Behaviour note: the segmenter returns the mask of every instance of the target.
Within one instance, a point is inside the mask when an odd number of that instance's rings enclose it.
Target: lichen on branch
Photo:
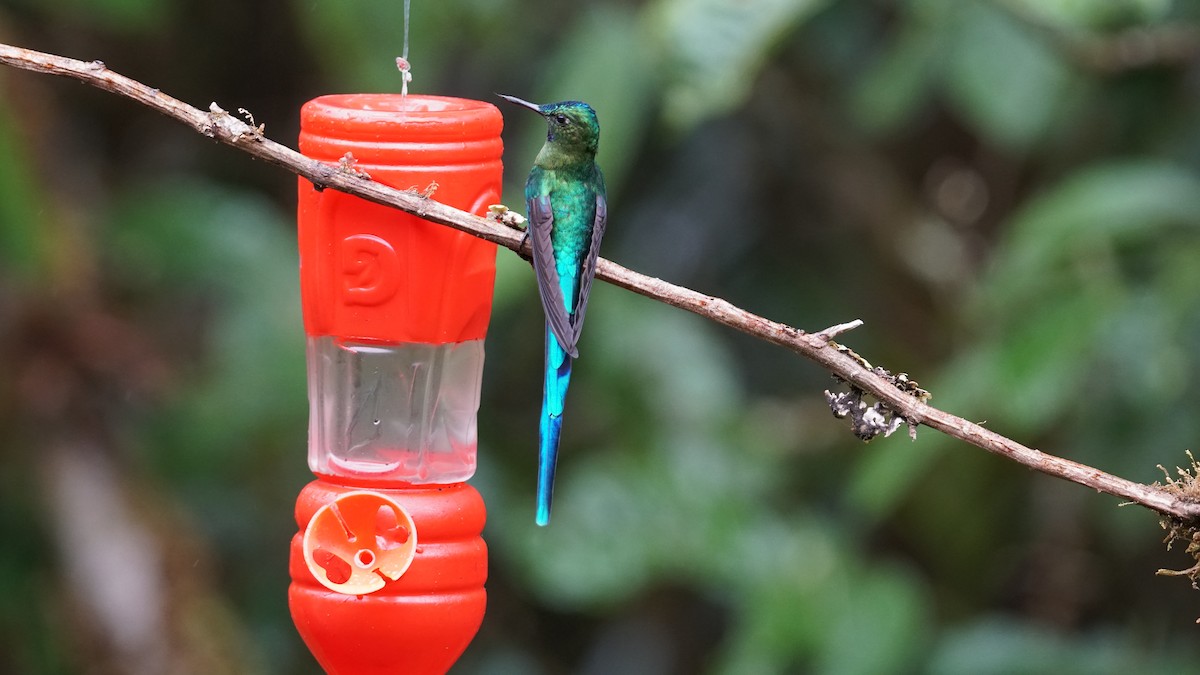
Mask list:
[[[1196,563],[1184,570],[1159,569],[1157,574],[1164,576],[1185,576],[1191,581],[1193,588],[1200,590],[1200,525],[1192,521],[1186,522],[1171,516],[1165,516],[1159,521],[1162,528],[1168,532],[1164,540],[1169,551],[1175,543],[1185,543],[1185,551]],[[1153,485],[1186,500],[1200,504],[1200,466],[1189,449],[1187,453],[1190,464],[1189,468],[1176,467],[1177,476],[1172,476],[1166,468],[1159,465],[1165,476],[1166,484],[1157,483]]]

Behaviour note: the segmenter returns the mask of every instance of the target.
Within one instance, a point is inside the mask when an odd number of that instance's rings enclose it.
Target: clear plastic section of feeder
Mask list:
[[[477,443],[476,424],[484,359],[483,339],[444,344],[359,342],[331,336],[321,336],[308,339],[309,394],[310,398],[309,463],[313,473],[391,483],[444,484],[464,481],[475,473]]]

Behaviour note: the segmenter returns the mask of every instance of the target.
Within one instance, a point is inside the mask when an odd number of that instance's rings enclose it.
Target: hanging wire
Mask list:
[[[409,32],[410,0],[404,0],[403,27],[403,48],[402,55],[396,58],[396,65],[402,75],[402,96],[406,96],[408,92],[408,85],[412,80],[411,65],[408,60],[409,46]]]
[[[410,8],[410,0],[404,0],[403,27],[403,48],[402,57],[407,61],[409,50],[409,30]]]

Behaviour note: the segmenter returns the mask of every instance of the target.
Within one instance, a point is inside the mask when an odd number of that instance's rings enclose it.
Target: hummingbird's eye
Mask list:
[[[565,114],[559,113],[554,116],[555,121],[559,124],[565,124],[568,122],[568,118]]]

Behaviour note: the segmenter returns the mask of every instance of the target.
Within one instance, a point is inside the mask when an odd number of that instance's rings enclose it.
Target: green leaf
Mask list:
[[[127,34],[144,33],[159,27],[177,4],[166,0],[56,0],[49,2],[42,0],[19,0],[20,3],[34,6],[38,10],[61,15],[81,24],[95,24],[92,29],[99,28]]]
[[[830,525],[814,518],[794,514],[786,520],[774,518],[758,518],[743,525],[728,543],[727,550],[738,554],[729,561],[730,572],[724,581],[736,619],[714,670],[720,674],[775,673],[788,671],[788,666],[812,656],[826,640],[831,624],[829,617],[831,607],[840,607],[841,594],[848,586],[843,573],[848,569],[846,555]]]
[[[26,280],[31,280],[47,272],[48,236],[47,211],[42,207],[43,195],[34,178],[36,170],[20,140],[22,136],[10,107],[0,105],[0,274],[15,273]]]
[[[164,298],[206,296],[213,310],[210,322],[197,321],[196,330],[205,330],[202,374],[189,379],[175,406],[162,414],[158,447],[169,447],[172,453],[156,458],[179,472],[230,471],[230,463],[262,461],[244,453],[245,444],[268,428],[304,427],[304,343],[298,290],[297,253],[290,225],[264,198],[202,182],[180,182],[137,186],[120,200],[111,214],[108,260],[128,287]]]
[[[1123,327],[1145,323],[1146,332],[1138,331],[1143,349],[1165,355],[1172,353],[1166,336],[1156,348],[1145,342],[1160,333],[1149,330],[1164,319],[1144,315],[1149,306],[1129,290],[1133,282],[1121,266],[1121,249],[1137,241],[1152,241],[1167,228],[1200,223],[1200,183],[1195,175],[1170,166],[1153,164],[1130,164],[1099,167],[1079,174],[1031,204],[1015,217],[1009,242],[983,282],[973,310],[990,336],[970,357],[957,361],[947,372],[950,396],[972,411],[999,404],[1019,430],[1038,430],[1070,406],[1087,372],[1114,342],[1102,343],[1102,334],[1120,339]],[[999,397],[989,391],[989,387],[1005,394]],[[1142,367],[1159,361],[1150,357]],[[1167,378],[1161,385],[1174,390]]]
[[[1018,308],[1062,282],[1063,276],[1091,280],[1104,273],[1098,266],[1104,264],[1105,250],[1114,245],[1159,236],[1165,228],[1200,225],[1200,175],[1170,164],[1155,162],[1119,162],[1083,169],[1031,202],[1014,216],[1008,239],[982,286],[983,312],[990,313],[1008,308]]]
[[[925,102],[929,91],[938,73],[939,58],[944,40],[942,35],[924,22],[913,20],[905,23],[900,34],[880,59],[852,89],[852,109],[857,121],[871,131],[884,132],[894,130],[909,120]]]
[[[927,635],[928,608],[924,599],[922,584],[911,575],[898,572],[886,566],[864,569],[851,579],[830,618],[829,633],[823,642],[815,671],[832,675],[870,674],[908,671],[932,636]]]
[[[937,459],[939,452],[945,444],[941,437],[922,429],[910,447],[896,447],[902,440],[882,441],[871,444],[857,463],[851,481],[846,488],[846,501],[857,511],[870,519],[879,519],[890,513],[903,498],[909,489]]]
[[[1100,633],[1071,638],[1037,627],[999,618],[983,620],[949,633],[932,659],[928,671],[934,675],[966,673],[981,675],[1005,675],[1013,673],[1057,675],[1116,675],[1133,672],[1176,673],[1197,673],[1200,668],[1184,659],[1173,659],[1161,652],[1142,653],[1122,636]]]
[[[943,78],[947,96],[968,122],[996,143],[1018,150],[1025,150],[1046,134],[1062,106],[1063,98],[1071,83],[1071,73],[1057,51],[1010,15],[986,2],[967,2],[962,4],[948,30],[952,31],[944,58]]]
[[[661,0],[647,9],[654,35],[659,36],[663,45],[662,59],[666,62],[663,119],[676,132],[685,132],[707,119],[733,109],[745,100],[762,66],[777,43],[802,20],[826,4],[826,0]]]
[[[1099,289],[1083,288],[1044,297],[1011,320],[993,328],[982,344],[951,364],[939,379],[947,383],[938,390],[940,399],[950,402],[961,415],[985,410],[1004,422],[1002,433],[1017,437],[1040,430],[1076,403],[1084,378],[1099,346],[1104,317],[1122,303],[1122,296],[1113,296]]]
[[[1161,19],[1166,15],[1173,5],[1173,0],[1007,0],[1015,9],[1028,16],[1060,28],[1069,30],[1084,29],[1095,29],[1150,22]]]

